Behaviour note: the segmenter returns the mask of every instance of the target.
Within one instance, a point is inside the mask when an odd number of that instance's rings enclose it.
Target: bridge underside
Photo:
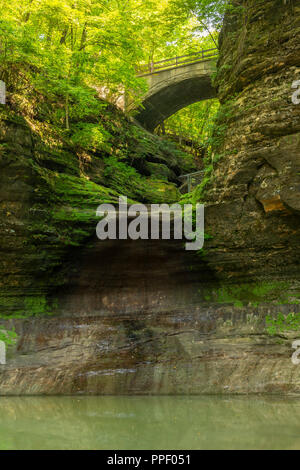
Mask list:
[[[148,130],[152,132],[158,125],[181,109],[193,103],[214,98],[218,97],[217,96],[216,90],[212,87],[210,74],[200,77],[198,76],[185,79],[176,83],[166,85],[155,93],[151,94],[151,89],[142,104],[143,107],[138,111],[135,117],[140,124]]]

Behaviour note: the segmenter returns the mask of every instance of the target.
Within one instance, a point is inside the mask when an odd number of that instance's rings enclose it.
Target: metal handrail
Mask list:
[[[187,186],[188,190],[188,192],[191,192],[192,187],[193,183],[193,177],[200,175],[203,177],[205,173],[205,170],[200,170],[202,171],[199,171],[183,175],[179,176],[179,179],[183,179],[182,180],[186,179],[186,180],[181,187],[182,188],[185,186]],[[200,184],[199,182],[198,184]]]
[[[198,170],[200,171],[190,173],[188,174],[180,175],[178,178],[180,179],[189,177],[194,176],[200,174],[204,174],[205,172],[205,170]]]
[[[138,68],[137,72],[139,75],[146,74],[151,74],[160,71],[165,70],[172,67],[179,67],[188,64],[190,64],[204,60],[218,56],[218,48],[212,48],[214,49],[203,50],[185,55],[162,60],[156,62],[152,62],[149,64]]]

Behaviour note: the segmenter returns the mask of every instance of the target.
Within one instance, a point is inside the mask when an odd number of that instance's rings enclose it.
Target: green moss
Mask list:
[[[41,294],[37,295],[33,295],[22,297],[24,298],[19,299],[18,306],[16,306],[16,300],[14,297],[10,298],[4,298],[0,299],[0,304],[1,308],[0,319],[24,319],[29,317],[42,316],[50,316],[54,315],[55,308],[57,307],[57,302],[54,300],[48,301],[46,295]],[[39,286],[36,286],[37,291]],[[13,312],[10,311],[13,309]]]
[[[173,177],[174,179],[175,175],[167,166],[167,165],[159,163],[146,162],[146,168],[149,172],[150,173],[152,178],[168,182],[168,178]]]
[[[15,331],[14,329],[10,330],[5,329],[7,328],[2,328],[1,324],[0,327],[0,341],[3,341],[7,346],[12,345],[13,345],[16,343],[18,336]]]
[[[17,196],[12,198],[16,203],[10,220],[3,216],[4,230],[8,234],[2,242],[3,252],[7,251],[3,264],[5,268],[1,274],[0,317],[23,318],[27,316],[52,315],[55,309],[49,300],[55,290],[69,282],[65,266],[66,258],[89,241],[94,236],[97,222],[96,209],[102,203],[118,203],[120,195],[128,196],[128,203],[136,202],[153,203],[176,202],[180,196],[175,175],[192,172],[195,168],[193,157],[179,149],[176,144],[168,142],[131,123],[121,112],[106,104],[96,116],[89,116],[88,122],[71,122],[71,128],[68,132],[60,128],[50,120],[38,119],[38,113],[23,118],[19,116],[15,105],[14,111],[8,108],[0,108],[0,124],[1,128],[0,147],[1,156],[5,159],[3,180],[10,181],[12,173]],[[10,199],[10,187],[2,189]],[[19,214],[18,204],[22,209]]]
[[[266,316],[266,332],[272,336],[293,331],[300,331],[300,313],[291,313],[287,315],[284,315],[280,312],[277,317],[274,318],[270,316]]]
[[[179,199],[180,194],[175,184],[169,182],[159,177],[156,178],[152,176],[151,178],[145,177],[140,174],[133,168],[123,162],[118,161],[117,157],[109,157],[106,161],[106,167],[104,175],[111,188],[123,195],[141,202],[149,202],[153,203],[168,202],[173,202]]]
[[[31,297],[29,296],[25,298],[24,302],[24,306],[26,311],[31,312],[32,316],[34,316],[38,314],[43,314],[47,312],[48,312],[48,305],[45,296],[33,296]]]
[[[250,305],[257,306],[261,303],[266,302],[278,302],[278,298],[282,304],[286,304],[290,302],[289,285],[285,282],[262,282],[258,284],[253,283],[249,283],[237,285],[224,285],[214,290],[205,291],[204,296],[205,300],[209,302],[224,303],[229,303],[241,307],[245,305]]]

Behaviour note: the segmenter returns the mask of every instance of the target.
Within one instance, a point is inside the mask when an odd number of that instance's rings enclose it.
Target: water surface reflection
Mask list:
[[[263,398],[259,397],[190,397],[166,396],[164,397],[5,397],[0,397],[0,449],[161,449],[300,449],[300,399]]]

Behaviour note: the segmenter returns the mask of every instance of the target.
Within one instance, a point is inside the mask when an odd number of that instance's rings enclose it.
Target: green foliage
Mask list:
[[[195,30],[199,35],[209,33],[210,38],[217,47],[217,35],[221,28],[226,10],[231,7],[231,2],[228,0],[171,0],[172,7],[178,17],[183,16],[191,17],[197,19]]]
[[[200,184],[189,194],[182,197],[181,202],[186,203],[188,202],[194,204],[205,201],[205,193],[208,184],[212,182],[214,173],[214,165],[225,156],[225,152],[222,152],[222,147],[227,131],[229,121],[233,114],[233,105],[234,101],[231,99],[220,106],[217,100],[212,101],[211,109],[208,104],[206,109],[210,109],[209,113],[203,113],[204,107],[205,105],[198,103],[196,109],[196,118],[194,122],[194,128],[188,124],[185,125],[190,128],[190,133],[197,133],[197,126],[199,125],[200,134],[206,152],[206,156],[203,161],[204,165],[204,176]],[[180,126],[180,120],[178,121],[179,112],[171,118],[171,119],[174,124],[177,120]],[[189,107],[181,111],[183,115],[189,112]]]
[[[200,202],[204,202],[205,198],[204,196],[206,187],[212,180],[213,174],[213,165],[209,164],[211,165],[206,166],[204,171],[205,171],[203,178],[200,184],[192,191],[182,196],[180,200],[180,204],[191,204],[195,205],[195,204]]]
[[[33,0],[25,0],[21,3],[15,0],[8,3],[4,0],[0,0],[1,13],[0,30],[1,57],[0,78],[7,82],[8,92],[14,92],[14,102],[26,112],[37,113],[46,120],[68,130],[73,120],[99,114],[99,106],[98,94],[119,94],[126,90],[135,99],[136,95],[145,89],[144,81],[136,77],[136,64],[143,59],[143,50],[140,43],[150,5],[143,7],[139,13],[138,0],[128,0],[125,4],[116,0],[92,0],[76,2],[69,0],[44,0],[40,2]]]
[[[47,302],[45,296],[35,296],[31,297],[29,296],[25,298],[24,303],[25,310],[30,312],[32,316],[33,316],[45,313],[47,310]]]
[[[135,169],[123,162],[118,160],[114,155],[106,159],[106,167],[104,173],[105,178],[108,180],[111,188],[117,190],[120,194],[124,194],[133,199],[143,202],[151,201],[152,203],[167,202],[175,202],[179,196],[178,190],[174,184],[166,182],[164,178],[158,179],[157,180],[141,176]]]
[[[167,134],[176,135],[183,139],[191,140],[205,147],[209,145],[209,140],[213,130],[214,120],[219,107],[219,102],[216,98],[215,100],[210,100],[193,104],[181,110],[165,121],[165,130]]]
[[[274,336],[279,334],[288,332],[293,331],[300,331],[300,313],[291,313],[287,315],[284,315],[280,312],[276,318],[274,318],[268,315],[266,318],[266,330],[269,335]]]
[[[214,160],[214,154],[218,152],[222,146],[226,133],[228,126],[229,121],[233,114],[233,100],[229,100],[220,106],[215,114],[211,132],[208,138],[208,145],[210,150],[209,155]]]
[[[222,147],[227,131],[229,121],[233,113],[233,100],[228,100],[225,104],[216,107],[211,117],[208,121],[207,128],[207,132],[205,144],[207,154],[204,160],[204,176],[201,182],[189,195],[185,195],[182,199],[183,202],[188,201],[194,204],[197,202],[205,202],[205,192],[207,188],[207,185],[213,181],[214,173],[214,165],[223,158],[227,154],[222,149]]]
[[[112,136],[105,128],[101,123],[88,123],[82,122],[78,124],[75,124],[72,130],[71,142],[75,145],[87,150],[95,151],[99,151],[111,152],[111,144]]]
[[[0,341],[3,341],[7,346],[12,345],[14,345],[16,341],[18,336],[14,329],[10,330],[2,329],[0,325]]]
[[[145,82],[135,74],[138,64],[149,62],[176,55],[181,55],[214,45],[218,34],[218,22],[223,14],[223,1],[213,2],[185,2],[174,0],[129,0],[125,2],[117,0],[91,0],[75,2],[71,0],[23,0],[22,4],[16,0],[0,0],[1,13],[0,26],[0,76],[7,84],[9,93],[13,92],[13,102],[25,112],[40,116],[47,122],[53,123],[68,130],[76,120],[98,115],[100,104],[97,96],[107,96],[113,99],[126,91],[131,100],[139,101],[139,96],[145,92]],[[202,26],[209,19],[209,31]]]

